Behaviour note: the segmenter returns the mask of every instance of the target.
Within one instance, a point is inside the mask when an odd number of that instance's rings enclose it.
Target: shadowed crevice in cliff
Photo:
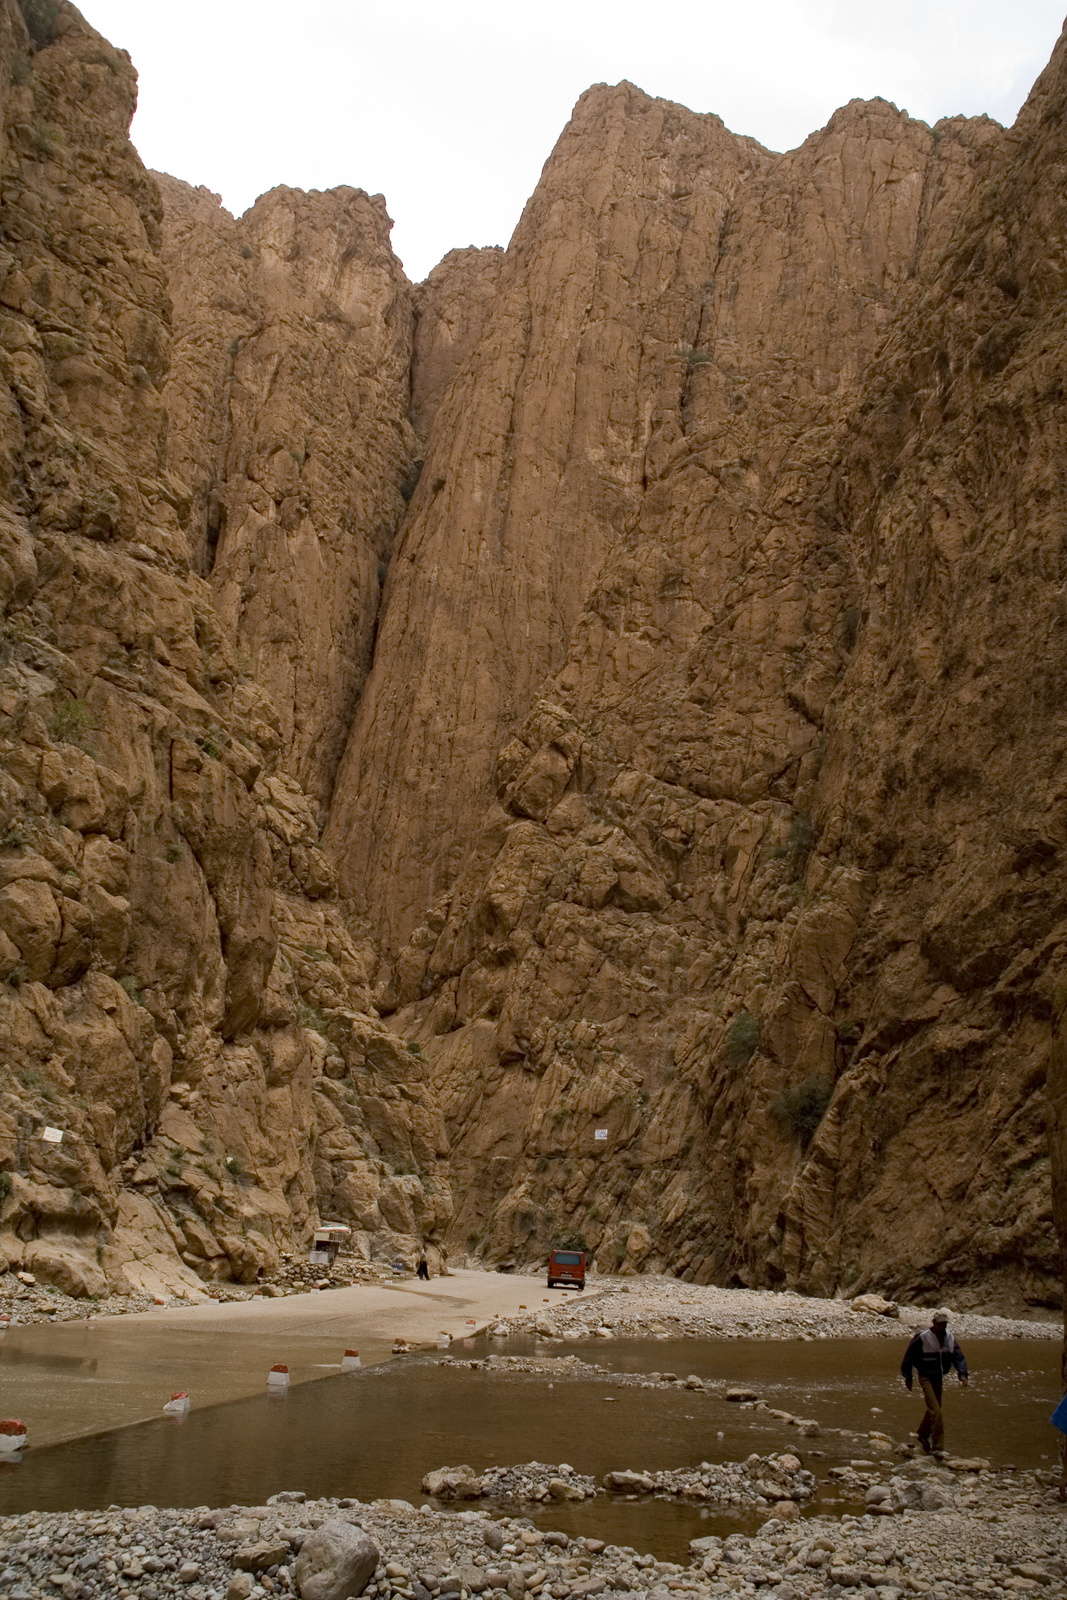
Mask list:
[[[349,187],[310,193],[274,188],[236,221],[210,192],[158,174],[164,205],[161,249],[173,305],[174,347],[166,387],[169,465],[191,487],[194,558],[211,582],[217,608],[244,670],[267,692],[281,717],[284,754],[291,769],[325,812],[346,738],[371,662],[379,608],[379,568],[388,562],[409,497],[419,446],[408,417],[413,321],[413,293],[389,244],[391,225],[383,199]]]

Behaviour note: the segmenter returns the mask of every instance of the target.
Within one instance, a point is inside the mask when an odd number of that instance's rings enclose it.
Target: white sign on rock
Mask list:
[[[51,1126],[45,1126],[41,1134],[42,1141],[60,1145],[64,1136],[62,1130]]]
[[[594,1135],[595,1140],[600,1141],[606,1141],[608,1137],[608,1129],[605,1128],[601,1129],[596,1129]]]

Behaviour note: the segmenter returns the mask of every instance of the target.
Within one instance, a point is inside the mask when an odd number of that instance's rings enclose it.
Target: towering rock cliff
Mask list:
[[[369,666],[382,584],[397,524],[411,490],[416,441],[408,416],[413,320],[411,291],[389,244],[390,221],[382,197],[350,189],[307,194],[284,188],[269,191],[237,222],[206,192],[157,174],[164,200],[162,255],[174,308],[174,350],[166,387],[169,467],[192,489],[191,535],[198,569],[209,576],[217,609],[233,646],[281,716],[284,755],[291,771],[321,805],[328,799],[352,715]]]
[[[1065,597],[1065,406],[1061,376],[1067,344],[1067,206],[1056,176],[1067,154],[1067,40],[1062,35],[1016,124],[998,136],[921,299],[895,329],[852,420],[835,478],[841,514],[861,563],[863,606],[856,656],[827,722],[827,755],[814,811],[821,855],[848,859],[869,877],[873,899],[848,962],[843,1014],[855,1039],[831,1109],[875,1155],[874,1171],[848,1181],[865,1198],[850,1226],[883,1255],[898,1242],[890,1209],[895,1196],[907,1192],[930,1266],[940,1258],[953,1280],[1044,1282],[1049,1300],[1060,1257],[1048,1211],[1047,1118],[1053,1111],[1052,1168],[1062,1240],[1066,1165],[1054,1118],[1062,1102],[1067,825],[1062,640]],[[826,1208],[840,1147],[832,1126],[816,1166],[793,1194],[788,1226],[794,1238],[825,1229],[807,1217]]]
[[[477,346],[492,312],[506,255],[500,247],[472,248],[451,251],[416,290],[414,337],[411,374],[411,416],[421,440],[428,439],[439,404]]]
[[[590,90],[580,101],[510,244],[480,341],[438,409],[421,477],[390,572],[375,659],[339,773],[326,836],[344,888],[393,948],[408,935],[423,907],[453,883],[489,785],[495,754],[551,672],[561,666],[584,596],[641,502],[645,454],[678,403],[679,355],[698,339],[701,285],[713,271],[721,226],[739,182],[770,158],[752,141],[735,138],[715,116],[699,116],[625,86]]]
[[[1060,189],[1067,66],[1062,42],[1014,129],[957,117],[929,129],[882,101],[854,102],[783,157],[626,84],[583,95],[507,250],[456,250],[415,290],[392,255],[381,197],[273,190],[236,221],[205,191],[144,171],[127,139],[133,70],[70,6],[0,0],[0,394],[0,1252],[85,1292],[128,1281],[185,1286],[267,1270],[324,1214],[353,1221],[364,1249],[391,1252],[440,1235],[488,1263],[536,1259],[547,1243],[583,1239],[601,1267],[711,1278],[1048,1304],[1058,1295],[1045,1084],[1061,1226],[1067,1229],[1067,984],[1064,980],[1063,394],[1067,219]]]
[[[847,106],[799,150],[777,160],[739,146],[714,236],[689,223],[708,251],[678,265],[668,299],[690,316],[639,368],[659,385],[644,438],[628,438],[629,493],[612,533],[572,520],[566,567],[583,604],[566,631],[567,663],[537,687],[532,711],[507,740],[484,684],[487,633],[510,645],[515,630],[496,593],[471,612],[471,536],[487,522],[434,510],[434,485],[475,483],[487,452],[467,453],[480,406],[495,417],[489,383],[514,265],[506,264],[483,340],[439,411],[387,615],[328,835],[351,886],[365,869],[387,933],[404,925],[406,890],[421,862],[460,863],[397,962],[398,1028],[418,1032],[439,1083],[456,1153],[457,1233],[490,1259],[535,1255],[560,1232],[581,1234],[604,1266],[670,1267],[696,1276],[790,1282],[818,1290],[875,1284],[904,1292],[995,1283],[1007,1298],[1047,1299],[1056,1288],[1040,1093],[1044,1061],[933,959],[926,927],[947,913],[967,854],[947,819],[930,815],[939,787],[924,773],[915,789],[897,742],[944,739],[944,678],[902,735],[900,669],[886,643],[930,635],[912,590],[918,553],[894,561],[869,500],[889,485],[914,424],[884,420],[885,338],[900,318],[891,348],[928,345],[913,285],[961,250],[955,230],[1011,143],[985,119],[922,126],[878,102]],[[391,734],[382,696],[398,669],[389,626],[416,631],[407,606],[432,581],[422,636],[445,630],[458,595],[467,636],[432,713],[414,697]],[[628,186],[587,133],[591,108],[642,126],[682,115],[624,89],[589,96],[560,149],[579,131],[603,185]],[[506,501],[516,566],[530,548],[539,561],[547,505],[528,487]],[[531,412],[514,459],[534,458],[570,394],[569,377]],[[635,390],[608,356],[582,368],[605,413]],[[582,238],[551,161],[542,185],[553,229]],[[876,779],[859,795],[880,738],[892,748],[899,798],[889,807]],[[574,477],[600,472],[600,444],[571,437],[559,454]],[[642,251],[635,235],[630,255],[605,247],[626,313]],[[541,580],[516,611],[532,634],[553,616],[553,590]],[[466,813],[494,753],[497,797],[473,827]],[[459,792],[442,796],[435,781],[462,743]],[[541,212],[535,199],[512,250],[530,253]],[[390,829],[374,821],[383,788],[398,796]],[[868,500],[857,502],[855,458],[866,448]],[[430,745],[443,716],[453,718],[448,755]],[[944,804],[976,823],[950,777]],[[988,882],[992,840],[966,869]],[[348,816],[364,829],[362,855],[341,831]],[[659,192],[671,195],[683,180],[667,166]],[[901,589],[887,608],[877,587],[895,579]],[[892,676],[885,704],[871,685]]]
[[[339,920],[310,802],[282,765],[283,722],[234,649],[207,584],[189,565],[196,495],[169,469],[162,390],[168,366],[170,306],[160,253],[160,193],[126,138],[136,92],[133,68],[69,7],[0,0],[2,238],[0,252],[0,956],[0,1253],[80,1293],[126,1284],[196,1286],[211,1276],[253,1277],[306,1237],[321,1204],[354,1220],[368,1245],[391,1246],[437,1228],[448,1216],[444,1133],[417,1059],[379,1026],[365,991],[365,955]],[[391,464],[402,461],[409,436],[399,424]]]

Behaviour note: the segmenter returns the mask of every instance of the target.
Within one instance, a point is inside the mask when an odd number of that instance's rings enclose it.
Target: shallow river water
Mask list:
[[[0,1512],[149,1504],[158,1506],[256,1504],[280,1489],[298,1488],[313,1496],[397,1497],[419,1502],[422,1475],[440,1465],[565,1461],[598,1477],[611,1468],[679,1468],[800,1445],[819,1478],[836,1461],[870,1458],[864,1441],[831,1433],[803,1442],[789,1425],[696,1391],[632,1388],[574,1378],[473,1371],[459,1362],[488,1349],[482,1336],[448,1362],[407,1358],[293,1387],[280,1401],[259,1395],[193,1410],[183,1422],[160,1418],[28,1450],[18,1468],[0,1467]],[[903,1440],[918,1422],[922,1404],[904,1392],[897,1371],[904,1340],[821,1340],[817,1341],[594,1341],[581,1345],[492,1342],[499,1353],[575,1354],[619,1372],[670,1372],[748,1383],[771,1405],[860,1433],[875,1428]],[[974,1377],[966,1391],[953,1380],[945,1387],[950,1450],[1024,1468],[1047,1465],[1055,1447],[1047,1418],[1058,1396],[1059,1347],[1051,1341],[978,1341],[965,1346]],[[695,1534],[748,1529],[762,1519],[757,1511],[740,1516],[657,1500],[600,1499],[580,1505],[552,1505],[532,1513],[536,1522],[678,1557]],[[0,1349],[0,1408],[10,1365]],[[836,1488],[823,1480],[819,1503],[830,1506]],[[210,1362],[209,1343],[197,1350],[198,1364]],[[185,1334],[183,1339],[212,1341],[217,1335]]]

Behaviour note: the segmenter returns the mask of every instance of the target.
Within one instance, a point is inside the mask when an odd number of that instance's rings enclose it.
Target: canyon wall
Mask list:
[[[351,1222],[365,1252],[406,1253],[427,1237],[493,1266],[536,1262],[550,1243],[583,1242],[601,1269],[1034,1306],[1058,1301],[1061,1259],[1051,1209],[1067,1222],[1062,729],[1064,218],[1062,42],[1012,131],[979,117],[922,125],[883,101],[853,102],[785,156],[625,83],[583,94],[507,249],[456,249],[415,289],[392,253],[382,197],[273,189],[237,220],[207,191],[143,169],[127,137],[135,75],[71,6],[0,0],[0,394],[0,1252],[82,1292],[268,1274],[322,1216]]]
[[[425,905],[451,886],[469,844],[472,820],[485,801],[497,749],[525,715],[547,675],[562,666],[584,596],[642,499],[645,454],[677,404],[680,352],[698,340],[701,284],[710,276],[730,199],[746,174],[771,160],[754,142],[730,135],[715,116],[699,116],[625,86],[593,89],[580,99],[503,260],[481,337],[437,410],[419,483],[388,575],[375,659],[341,765],[325,837],[343,888],[393,950],[407,937]]]
[[[842,1287],[1045,1302],[1058,1294],[1042,1095],[1048,1023],[1008,1015],[985,987],[1000,965],[972,948],[946,962],[945,947],[987,937],[963,880],[996,897],[997,834],[1010,790],[1023,835],[1048,832],[1009,777],[1016,758],[1004,735],[983,793],[992,729],[961,729],[947,684],[960,626],[988,673],[994,642],[966,611],[989,604],[985,570],[945,570],[948,616],[923,573],[939,556],[922,517],[898,533],[901,460],[927,448],[915,397],[885,399],[893,352],[929,349],[930,295],[963,312],[944,263],[971,259],[961,241],[1018,143],[985,119],[943,121],[933,131],[879,102],[849,104],[796,152],[774,159],[737,142],[734,185],[704,254],[675,263],[669,300],[690,314],[640,365],[659,384],[646,437],[627,440],[631,484],[610,537],[569,520],[566,565],[575,607],[562,662],[508,737],[481,682],[488,655],[469,627],[441,702],[481,765],[461,757],[459,791],[439,797],[440,774],[456,777],[452,756],[431,746],[442,713],[409,701],[392,735],[382,696],[399,669],[395,652],[376,661],[327,836],[349,881],[364,872],[388,939],[408,915],[404,871],[436,851],[437,898],[396,962],[394,1026],[417,1035],[432,1062],[454,1144],[457,1237],[491,1261],[533,1259],[556,1237],[582,1238],[604,1268],[658,1268],[831,1292]],[[432,578],[419,633],[443,629],[455,597],[470,606],[472,517],[435,513],[429,494],[475,481],[487,454],[468,451],[480,405],[496,417],[489,379],[508,290],[502,286],[477,350],[437,414],[421,488],[400,546],[399,622]],[[619,183],[587,129],[590,112],[649,123],[682,115],[624,87],[588,96],[560,150],[580,128],[604,187]],[[633,395],[632,372],[609,358],[582,368],[604,416]],[[557,154],[542,180],[554,230],[581,239],[584,215],[558,198]],[[546,505],[527,487],[523,525],[507,501],[513,543],[541,549]],[[625,315],[644,246],[604,246]],[[526,425],[540,443],[572,394],[567,374]],[[535,584],[518,612],[530,634],[553,618],[552,591]],[[567,473],[599,471],[599,441],[567,438]],[[476,615],[508,647],[515,628],[496,591]],[[917,706],[897,655],[924,650],[928,689]],[[1033,924],[1024,917],[999,932],[1006,962],[1022,959]],[[373,820],[384,780],[405,795],[384,835]],[[956,471],[971,449],[963,436],[932,450]],[[956,497],[957,540],[974,540],[971,503]],[[536,200],[511,250],[535,251]],[[495,796],[469,818],[493,757]],[[1048,713],[1033,722],[1047,751],[1060,748]],[[685,179],[668,165],[657,193],[672,198]],[[341,830],[348,816],[364,831],[362,855]],[[417,543],[434,526],[432,567]],[[1008,485],[984,491],[1003,513]],[[377,874],[374,849],[398,849]]]
[[[1037,561],[1026,447],[1037,424],[1016,402],[996,441],[982,436],[1005,407],[986,348],[1015,348],[996,317],[1037,324],[1017,371],[1059,349],[1048,321],[1057,288],[1043,222],[1048,301],[1038,307],[972,234],[1036,227],[1053,199],[1029,193],[1039,158],[1021,155],[1035,127],[1057,127],[1058,56],[1013,134],[982,119],[948,119],[931,131],[881,103],[849,105],[798,151],[745,173],[719,226],[712,271],[701,262],[694,333],[674,355],[674,394],[640,456],[640,489],[581,604],[562,668],[544,682],[515,737],[490,734],[496,794],[454,855],[460,864],[396,961],[396,1026],[419,1036],[435,1068],[456,1154],[457,1237],[491,1261],[531,1259],[558,1236],[582,1237],[602,1264],[833,1290],[864,1287],[1047,1304],[1058,1296],[1043,1095],[1052,1003],[1031,987],[1060,904],[1051,816],[1060,739],[1053,696],[1022,685],[1052,669],[1060,575],[1000,616],[1001,552],[988,549],[983,518],[992,506],[1029,562]],[[464,453],[474,403],[469,394],[453,444],[445,399],[427,456],[469,482]],[[960,396],[970,423],[935,441],[922,385]],[[902,481],[913,457],[923,458],[926,510]],[[996,674],[999,722],[986,693],[948,685]],[[952,480],[985,466],[993,481],[945,489],[929,462]],[[455,582],[439,561],[432,576],[449,597],[468,582],[464,560]],[[940,537],[984,559],[946,566]],[[493,321],[453,395],[480,372]],[[1007,638],[1026,655],[1022,679],[1003,664]],[[1024,705],[1034,751],[1019,756]],[[608,393],[619,375],[605,362],[598,383]],[[569,550],[580,575],[579,523]]]
[[[0,1253],[76,1293],[165,1285],[194,1295],[210,1277],[252,1278],[304,1243],[321,1207],[353,1222],[364,1249],[409,1249],[448,1218],[445,1131],[419,1061],[379,1025],[366,990],[367,953],[340,921],[311,801],[284,767],[284,720],[240,658],[208,581],[193,569],[203,488],[174,472],[162,396],[169,360],[171,307],[160,249],[161,195],[126,137],[136,97],[133,68],[71,8],[0,2],[2,240],[0,246],[0,1010]],[[367,278],[380,277],[384,223],[374,203],[343,195],[338,206],[366,220]],[[405,461],[411,429],[388,415],[381,430],[395,434],[389,470]]]
[[[389,245],[390,222],[382,197],[343,187],[326,193],[273,189],[236,222],[210,193],[157,173],[163,199],[162,258],[173,303],[174,342],[166,386],[169,468],[191,488],[190,536],[198,570],[208,576],[222,623],[247,671],[268,694],[281,719],[284,757],[291,772],[322,807],[328,799],[352,715],[370,663],[380,592],[397,524],[411,490],[417,440],[408,417],[413,314],[411,289]]]
[[[411,417],[424,449],[440,402],[462,370],[479,341],[492,312],[506,255],[500,247],[472,248],[451,251],[416,289],[414,306],[415,320],[411,370]]]

